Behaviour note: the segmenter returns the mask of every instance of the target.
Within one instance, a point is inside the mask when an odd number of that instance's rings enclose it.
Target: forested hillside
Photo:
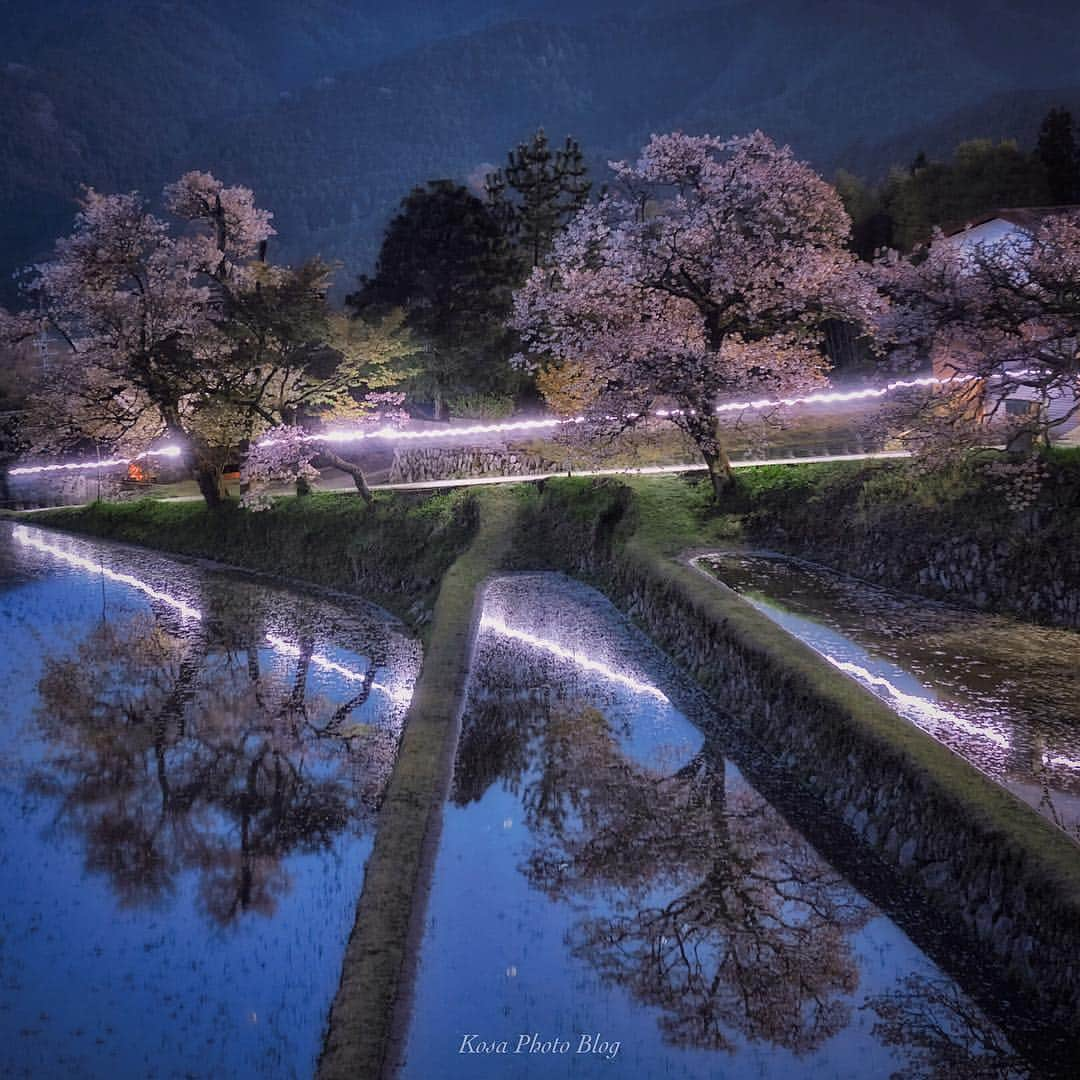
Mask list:
[[[292,259],[318,250],[355,271],[367,269],[390,211],[413,185],[438,175],[465,179],[543,123],[556,138],[573,131],[593,164],[634,152],[652,130],[739,132],[761,127],[828,173],[842,165],[872,179],[922,149],[945,154],[960,137],[1018,137],[1030,146],[1041,113],[1052,103],[1080,108],[1074,44],[1080,34],[1080,8],[1057,0],[1038,6],[953,0],[910,7],[902,19],[887,2],[779,0],[570,4],[564,0],[314,1],[303,5],[267,0],[241,5],[155,0],[46,1],[0,0],[0,273],[6,285],[10,271],[46,250],[69,225],[79,184],[156,193],[162,183],[189,168],[207,168],[252,187],[277,216],[279,254]]]

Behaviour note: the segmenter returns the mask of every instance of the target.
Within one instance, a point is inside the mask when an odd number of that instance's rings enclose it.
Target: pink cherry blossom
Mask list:
[[[594,437],[646,422],[660,408],[694,440],[708,466],[718,496],[729,476],[724,430],[714,408],[729,396],[788,396],[820,387],[828,367],[823,346],[823,323],[838,318],[870,329],[884,308],[869,271],[845,247],[851,224],[833,187],[760,132],[734,139],[674,134],[654,136],[636,163],[612,162],[617,186],[598,204],[583,209],[557,241],[550,267],[536,269],[516,296],[513,322],[527,348],[519,363],[561,367],[587,405],[588,429]]]

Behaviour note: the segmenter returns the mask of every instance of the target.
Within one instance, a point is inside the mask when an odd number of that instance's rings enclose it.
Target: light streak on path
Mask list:
[[[339,429],[308,435],[309,441],[342,444],[371,440],[390,440],[401,442],[459,438],[467,436],[550,430],[585,423],[585,416],[565,418],[553,417],[486,424],[471,424],[416,431],[404,430],[388,426],[371,429]],[[891,382],[882,387],[848,391],[825,391],[787,398],[764,398],[722,403],[714,411],[721,414],[805,405],[836,404],[881,398],[900,389],[921,388],[969,382],[976,377],[958,375],[946,379],[930,376]],[[178,447],[170,446],[157,450],[149,450],[132,458],[114,458],[107,460],[20,467],[9,470],[9,475],[27,475],[66,470],[93,470],[131,463],[153,456],[179,457],[182,452]],[[679,415],[684,411],[660,409],[653,412],[655,417],[666,419]],[[275,444],[275,440],[266,437],[257,445],[266,446]]]
[[[600,675],[605,679],[622,684],[637,693],[654,697],[663,702],[669,701],[666,695],[656,687],[633,678],[607,665],[551,640],[542,638],[524,631],[513,629],[503,620],[494,616],[484,615],[480,622],[480,629],[492,631],[500,636],[512,639],[561,659],[568,660],[576,666]]]
[[[339,429],[309,435],[309,441],[340,444],[375,439],[392,439],[398,441],[425,440],[483,434],[494,434],[555,429],[559,427],[584,424],[587,418],[581,415],[567,418],[554,417],[530,420],[507,421],[493,424],[476,424],[430,430],[407,431],[384,426],[373,430]],[[723,403],[715,407],[716,414],[721,414],[817,404],[836,404],[881,398],[900,389],[924,388],[971,381],[975,376],[954,376],[946,379],[929,376],[906,380],[897,380],[882,387],[848,391],[826,391],[786,398],[763,398]],[[652,415],[662,419],[683,415],[684,409],[657,409]],[[257,444],[263,446],[275,445],[276,440],[266,437]]]
[[[477,435],[507,434],[518,431],[544,431],[584,423],[586,418],[582,416],[548,417],[537,420],[506,420],[499,423],[475,423],[424,431],[406,431],[385,427],[369,431],[345,429],[320,432],[307,436],[311,443],[358,443],[373,438],[385,438],[399,442]],[[947,383],[968,382],[975,376],[956,376],[946,379],[925,376],[915,379],[902,379],[887,383],[885,387],[871,387],[864,390],[827,390],[798,397],[765,397],[739,402],[727,402],[716,406],[716,414],[738,413],[799,405],[835,405],[884,397],[898,390],[943,386]],[[683,415],[684,409],[662,409],[655,410],[652,416],[664,420]],[[273,446],[277,442],[272,438],[262,438],[258,446]]]
[[[131,458],[121,457],[84,462],[61,463],[48,465],[19,467],[9,470],[9,475],[27,475],[63,471],[104,469],[122,465],[128,465],[150,457],[163,457],[175,459],[181,456],[182,450],[175,446],[167,446],[159,449],[148,450]]]

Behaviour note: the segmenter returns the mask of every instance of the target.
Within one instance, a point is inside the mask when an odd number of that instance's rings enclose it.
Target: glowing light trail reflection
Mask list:
[[[65,550],[35,535],[26,526],[16,526],[12,533],[17,542],[58,558],[72,567],[103,576],[107,579],[133,588],[173,609],[186,618],[201,621],[203,616],[200,610],[178,598],[155,588],[132,575],[112,570],[90,559]],[[312,653],[309,660],[314,666],[342,677],[352,682],[363,682],[367,675],[349,668],[320,653]],[[393,687],[373,681],[372,689],[384,694],[397,704],[407,705],[411,702],[412,691],[401,687]],[[273,649],[292,657],[300,657],[302,649],[279,635],[266,633],[266,641]]]
[[[184,618],[201,621],[203,615],[197,608],[178,598],[154,588],[145,582],[128,574],[114,571],[95,561],[65,550],[34,535],[24,526],[16,526],[12,534],[17,542],[53,556],[76,568],[104,576],[107,579],[131,587],[177,611]]]
[[[350,681],[363,683],[367,677],[365,673],[358,672],[332,660],[323,654],[313,652],[309,657],[311,664],[322,670],[336,674]],[[384,694],[397,704],[406,706],[411,702],[412,692],[400,687],[394,688],[374,681],[370,687]],[[274,649],[291,657],[298,658],[303,654],[300,646],[292,643],[279,635],[267,633],[265,639]]]
[[[625,686],[637,693],[648,695],[665,702],[669,700],[665,694],[656,687],[633,678],[601,662],[592,659],[557,643],[520,630],[513,629],[503,620],[493,616],[483,615],[480,624],[481,630],[490,630],[498,635],[516,640],[561,659],[568,660],[580,668],[599,674],[604,678]]]
[[[1046,752],[1043,758],[1044,765],[1054,768],[1061,768],[1080,771],[1080,760],[1060,755],[1053,754]]]
[[[1006,751],[1012,744],[1007,736],[990,727],[973,723],[929,700],[907,693],[885,678],[874,674],[860,665],[847,661],[841,661],[826,653],[821,653],[828,662],[872,690],[876,688],[884,691],[890,701],[901,714],[919,718],[925,721],[939,723],[988,740]]]

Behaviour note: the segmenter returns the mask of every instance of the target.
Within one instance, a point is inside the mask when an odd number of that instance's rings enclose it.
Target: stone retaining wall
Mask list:
[[[619,534],[629,501],[624,495],[591,522],[547,510],[530,521],[534,548],[549,551],[568,569],[595,581],[701,684],[720,707],[768,753],[895,870],[900,879],[926,897],[1029,1007],[1026,1011],[1046,1024],[1041,1038],[1061,1041],[1052,1060],[1080,1062],[1080,851],[1073,842],[965,762],[828,666],[816,653],[784,633],[729,590]]]
[[[458,447],[425,447],[396,451],[389,475],[389,483],[411,483],[442,479],[453,479],[494,475],[530,475],[559,471],[563,466],[537,454],[511,448],[462,446]]]
[[[989,611],[1005,612],[1046,624],[1080,629],[1080,546],[1075,544],[1058,547],[1041,542],[1037,531],[1005,537],[940,536],[912,521],[907,528],[851,530],[844,542],[774,529],[753,532],[754,538],[765,545],[812,560],[875,583]]]
[[[1080,546],[1075,541],[1080,525],[1080,461],[1057,460],[1035,506],[1022,510],[1009,509],[1002,488],[973,466],[955,475],[927,476],[906,465],[870,465],[847,468],[824,467],[814,475],[796,475],[791,488],[777,485],[754,496],[742,519],[747,541],[816,561],[878,584],[991,611],[1001,611],[1046,624],[1080,628]]]

